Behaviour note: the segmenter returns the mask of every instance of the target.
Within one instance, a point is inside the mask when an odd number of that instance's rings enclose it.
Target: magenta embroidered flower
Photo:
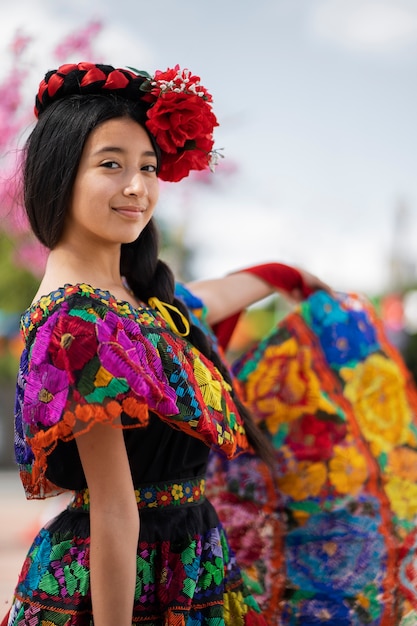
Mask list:
[[[150,410],[159,411],[166,415],[173,415],[178,413],[175,391],[170,387],[162,368],[162,364],[158,354],[153,346],[142,334],[137,324],[132,320],[125,318],[121,319],[110,310],[102,323],[97,322],[97,336],[100,346],[98,351],[101,362],[108,372],[117,378],[124,378],[134,393],[148,404]]]
[[[22,420],[36,430],[40,429],[36,425],[51,426],[55,424],[61,419],[67,399],[68,393],[68,378],[65,372],[49,364],[45,363],[40,365],[34,365],[29,372],[25,393],[25,401],[22,413]]]

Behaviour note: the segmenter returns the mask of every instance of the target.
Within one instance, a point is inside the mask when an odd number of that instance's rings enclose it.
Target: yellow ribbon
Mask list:
[[[153,308],[157,309],[161,315],[173,330],[179,335],[183,337],[187,337],[190,331],[190,326],[189,322],[182,312],[177,308],[170,304],[163,302],[156,297],[151,297],[148,301],[149,305]],[[176,313],[180,318],[183,324],[185,331],[181,332],[178,328],[171,315],[168,309],[170,309]]]

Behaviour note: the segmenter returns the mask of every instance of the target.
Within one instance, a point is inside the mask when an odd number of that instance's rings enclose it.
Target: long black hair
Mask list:
[[[90,94],[86,95],[71,95],[50,103],[42,113],[26,144],[23,174],[23,184],[25,207],[32,230],[37,237],[47,248],[52,249],[57,245],[62,236],[73,187],[86,140],[93,129],[111,119],[129,117],[145,128],[146,109],[142,103],[111,94],[105,95]],[[175,278],[169,266],[159,258],[159,233],[152,218],[136,241],[121,246],[120,271],[139,300],[146,302],[153,296],[178,308],[190,322],[189,312],[183,302],[175,297]],[[230,374],[209,337],[196,325],[190,324],[189,340],[215,365],[232,388],[232,395],[244,423],[249,442],[257,454],[272,467],[273,461],[273,450],[269,441],[255,424],[249,412],[238,397]],[[158,149],[152,136],[150,138],[158,156]]]

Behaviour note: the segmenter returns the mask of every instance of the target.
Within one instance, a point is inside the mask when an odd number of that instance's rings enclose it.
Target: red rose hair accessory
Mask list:
[[[213,129],[219,124],[212,110],[212,97],[200,83],[200,77],[193,75],[188,69],[181,70],[178,65],[163,72],[157,70],[152,78],[148,73],[131,68],[120,69],[110,66],[84,62],[77,64],[67,64],[47,73],[44,80],[40,84],[35,105],[35,115],[39,116],[50,103],[73,94],[98,94],[115,93],[127,99],[141,101],[147,109],[146,127],[153,136],[161,152],[161,163],[158,175],[163,181],[176,182],[187,176],[191,170],[214,169],[220,155],[214,149]]]
[[[147,128],[155,138],[163,154],[161,171],[163,180],[180,181],[191,169],[196,170],[213,169],[218,160],[218,153],[213,150],[213,128],[219,124],[211,108],[212,97],[200,83],[200,78],[186,69],[182,70],[177,64],[174,68],[156,72],[153,78],[142,72],[137,73],[147,79],[140,88],[144,93],[144,99],[151,104],[148,113]]]

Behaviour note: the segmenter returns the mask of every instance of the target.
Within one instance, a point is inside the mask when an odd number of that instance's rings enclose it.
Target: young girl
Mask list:
[[[267,624],[246,586],[215,511],[204,495],[206,465],[210,449],[220,450],[228,459],[250,450],[270,461],[269,446],[236,395],[232,381],[209,337],[191,320],[186,307],[174,294],[174,279],[170,270],[158,257],[158,237],[152,217],[158,197],[158,178],[177,182],[192,170],[208,168],[213,157],[213,128],[218,124],[211,108],[211,96],[192,73],[176,69],[149,74],[83,62],[48,72],[40,85],[35,108],[38,121],[26,145],[24,172],[25,207],[34,233],[50,251],[44,276],[31,306],[22,317],[21,329],[25,342],[18,379],[16,403],[16,456],[27,498],[43,498],[74,490],[71,505],[37,534],[23,566],[6,624],[38,626],[91,625],[100,626],[225,624],[262,625]],[[206,300],[208,322],[213,325],[273,290],[263,279],[253,274],[239,273],[195,287]],[[317,286],[313,277],[295,271],[294,287]]]

